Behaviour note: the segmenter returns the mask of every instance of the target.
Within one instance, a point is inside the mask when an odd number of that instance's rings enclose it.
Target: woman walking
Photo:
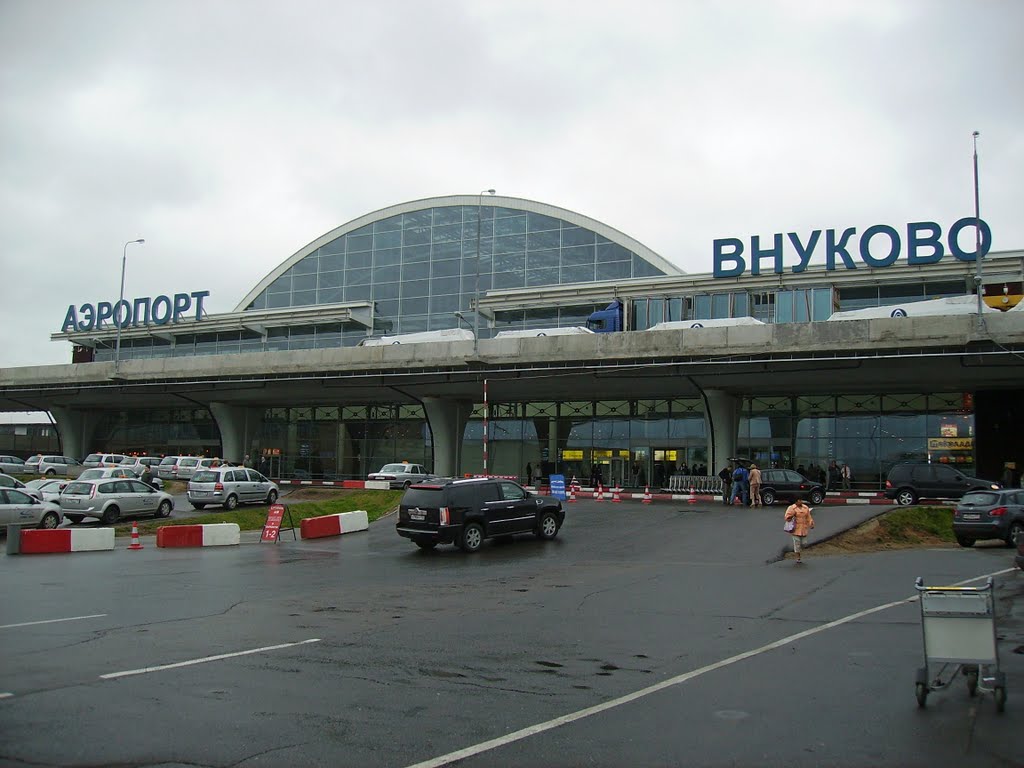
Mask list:
[[[814,528],[815,524],[810,509],[801,497],[795,503],[788,507],[785,513],[786,529],[790,531],[793,543],[793,548],[797,565],[802,564],[801,555],[809,530]],[[792,527],[789,526],[792,520]]]

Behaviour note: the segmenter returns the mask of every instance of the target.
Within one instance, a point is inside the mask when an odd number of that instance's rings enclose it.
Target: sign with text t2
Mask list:
[[[279,537],[282,522],[284,515],[287,510],[286,505],[278,503],[270,505],[268,511],[267,518],[261,534],[261,542],[276,542]]]

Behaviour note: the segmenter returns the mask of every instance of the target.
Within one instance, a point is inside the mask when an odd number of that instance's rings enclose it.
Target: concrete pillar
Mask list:
[[[96,426],[101,416],[99,412],[82,410],[63,406],[54,406],[49,410],[55,421],[61,444],[61,450],[64,455],[82,460],[87,455],[92,452],[110,450],[115,450],[114,446],[99,446],[93,445]]]
[[[468,401],[454,400],[436,397],[423,397],[423,404],[432,437],[434,455],[432,471],[439,476],[458,476],[461,472],[462,440],[466,424],[472,412],[472,403]]]
[[[249,451],[252,440],[258,435],[262,419],[263,408],[236,406],[220,402],[210,402],[210,409],[220,432],[223,453],[221,457],[227,461],[241,463]]]
[[[720,471],[730,457],[735,457],[736,452],[738,429],[741,414],[742,398],[717,390],[705,390],[708,412],[705,416],[707,423],[708,440],[709,473],[713,475]]]

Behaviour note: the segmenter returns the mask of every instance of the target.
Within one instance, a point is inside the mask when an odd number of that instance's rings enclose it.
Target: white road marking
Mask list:
[[[868,609],[789,636],[755,649],[735,655],[606,702],[541,723],[536,724],[488,741],[408,766],[407,768],[439,768],[467,758],[544,732],[629,703],[711,672],[825,631],[890,608],[914,602],[920,598],[916,595]],[[1017,570],[1010,568],[963,581],[951,586],[960,586]]]
[[[0,693],[0,699],[12,697],[15,695],[12,693]]]
[[[74,617],[28,622],[19,623],[4,625],[0,625],[0,629],[5,629],[37,625],[70,621],[98,618],[107,616],[107,614],[97,614],[93,615],[81,616]]]
[[[200,664],[215,661],[298,646],[306,644],[320,642],[320,639],[309,639],[303,641],[288,643],[207,657],[170,664],[117,672],[100,675],[100,679],[114,679]]]

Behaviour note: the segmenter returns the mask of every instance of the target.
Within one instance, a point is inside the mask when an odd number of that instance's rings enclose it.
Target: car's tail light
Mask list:
[[[441,507],[439,510],[439,525],[448,525],[450,520],[449,508],[445,507]]]
[[[887,478],[885,485],[887,489],[891,489],[893,486],[891,482]]]
[[[1007,507],[997,507],[989,512],[989,515],[993,517],[1000,517],[1005,515],[1008,511]]]
[[[98,486],[96,485],[92,485],[90,491],[89,498],[95,498],[97,492]]]
[[[216,482],[214,488],[215,491],[223,491],[224,489],[223,484],[220,482]]]

